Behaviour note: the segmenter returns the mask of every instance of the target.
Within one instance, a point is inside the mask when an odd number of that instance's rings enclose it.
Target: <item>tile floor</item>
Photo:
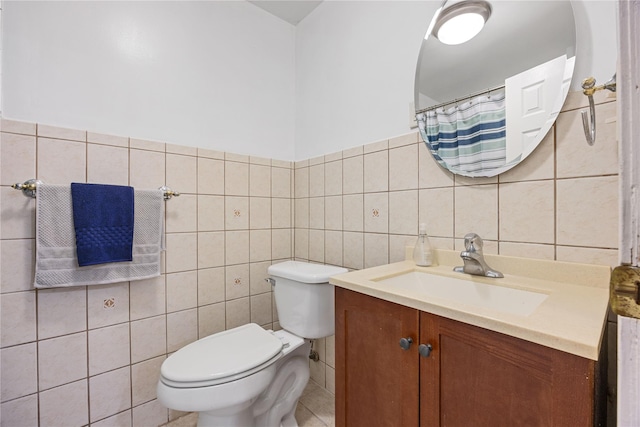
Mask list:
[[[335,424],[334,416],[335,412],[335,400],[334,395],[310,380],[299,401],[296,411],[296,417],[299,427],[333,427]],[[165,425],[165,427],[195,427],[197,423],[197,413],[192,413],[181,417]]]

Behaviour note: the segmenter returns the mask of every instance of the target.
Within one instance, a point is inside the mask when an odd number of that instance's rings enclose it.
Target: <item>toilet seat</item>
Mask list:
[[[283,342],[271,332],[265,330],[256,324],[251,323],[202,338],[184,347],[169,357],[163,364],[161,368],[161,381],[170,387],[183,388],[204,387],[228,382],[243,378],[261,370],[279,358],[282,354]]]

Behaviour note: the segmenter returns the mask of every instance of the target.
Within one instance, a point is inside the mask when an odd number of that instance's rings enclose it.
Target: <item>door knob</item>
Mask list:
[[[408,337],[410,338],[401,338],[399,343],[401,348],[404,350],[408,350],[413,342],[412,338]]]
[[[429,357],[432,350],[432,345],[430,344],[420,344],[418,348],[419,354],[423,357]]]

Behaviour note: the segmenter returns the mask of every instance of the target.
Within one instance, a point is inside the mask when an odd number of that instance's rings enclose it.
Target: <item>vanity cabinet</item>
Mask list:
[[[425,427],[438,426],[509,426],[590,426],[601,424],[595,415],[596,365],[595,361],[509,336],[448,319],[345,289],[336,287],[336,427],[379,426]],[[419,344],[430,345],[430,351],[423,347],[424,356],[419,355]],[[402,338],[407,339],[401,343],[409,348],[404,350],[399,343]]]

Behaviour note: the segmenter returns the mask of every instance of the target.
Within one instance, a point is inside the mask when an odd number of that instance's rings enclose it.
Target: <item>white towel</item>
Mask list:
[[[162,245],[164,206],[163,192],[159,190],[135,190],[134,195],[135,212],[134,219],[133,260],[129,262],[121,262],[79,267],[76,254],[75,235],[73,223],[71,191],[70,186],[41,184],[37,186],[36,219],[36,262],[34,286],[40,288],[79,286],[114,283],[151,278],[160,275],[160,264]]]

